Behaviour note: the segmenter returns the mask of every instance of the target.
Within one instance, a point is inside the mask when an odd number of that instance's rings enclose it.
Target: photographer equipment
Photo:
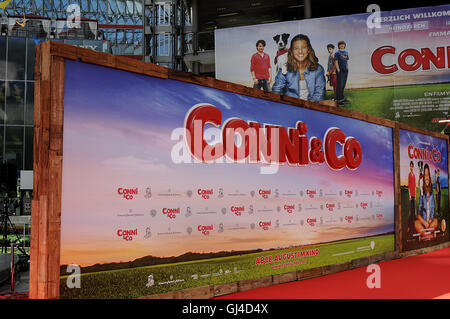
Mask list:
[[[16,244],[17,249],[24,255],[28,257],[28,253],[25,250],[23,246],[23,241],[21,241],[22,237],[19,233],[15,225],[11,221],[9,217],[9,211],[16,208],[20,206],[20,203],[16,199],[12,199],[7,196],[3,198],[3,202],[1,206],[2,208],[0,211],[0,230],[2,234],[1,253],[7,253],[7,250],[10,245],[8,238],[8,230],[11,229],[14,236],[15,236],[15,240],[12,242]]]

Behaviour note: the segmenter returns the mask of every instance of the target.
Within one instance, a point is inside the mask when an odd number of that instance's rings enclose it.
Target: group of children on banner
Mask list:
[[[348,62],[349,58],[345,41],[339,41],[337,45],[339,49],[334,53],[335,47],[333,44],[328,44],[327,48],[329,55],[326,74],[323,67],[318,63],[318,59],[308,37],[302,34],[298,34],[291,40],[289,49],[285,49],[287,56],[286,70],[281,69],[277,72],[273,86],[270,91],[270,85],[272,82],[272,71],[270,61],[270,56],[263,51],[266,45],[265,40],[258,40],[256,44],[257,52],[252,55],[250,63],[250,70],[253,80],[254,88],[260,89],[311,101],[318,102],[325,100],[326,83],[327,81],[333,89],[334,93],[332,100],[336,100],[339,106],[349,101],[344,98],[344,90],[346,86],[349,71],[348,66]],[[325,81],[325,74],[327,78]]]

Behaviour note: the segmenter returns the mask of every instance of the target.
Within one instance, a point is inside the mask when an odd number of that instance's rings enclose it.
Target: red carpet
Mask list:
[[[28,292],[14,292],[16,293],[8,292],[4,292],[0,293],[0,299],[28,299]]]
[[[450,247],[429,253],[415,256],[378,263],[381,273],[381,287],[369,289],[365,281],[373,272],[366,272],[367,266],[347,271],[310,279],[250,290],[219,297],[221,299],[398,299],[415,299],[450,298]]]

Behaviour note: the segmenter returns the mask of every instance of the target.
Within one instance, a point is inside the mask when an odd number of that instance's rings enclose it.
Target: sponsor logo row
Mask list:
[[[149,288],[154,287],[152,286],[168,285],[176,283],[184,282],[187,280],[195,280],[206,279],[211,277],[226,276],[224,275],[237,274],[243,271],[234,266],[233,270],[227,269],[220,269],[216,272],[200,274],[193,274],[185,278],[176,278],[173,274],[169,275],[169,278],[166,278],[160,281],[155,281],[155,277],[153,273],[147,277],[146,287]]]
[[[223,187],[216,190],[210,188],[199,188],[194,191],[190,190],[186,191],[185,195],[190,198],[197,197],[206,200],[214,198],[220,198],[238,196],[245,196],[249,195],[253,198],[257,197],[264,199],[283,197],[299,196],[303,198],[330,197],[337,196],[349,198],[354,198],[360,196],[375,196],[381,198],[383,194],[383,190],[375,190],[371,192],[361,193],[357,190],[341,190],[337,192],[325,192],[321,189],[308,189],[299,191],[298,193],[289,191],[285,193],[280,193],[279,189],[264,189],[252,190],[248,193],[244,193],[237,191],[229,193],[224,192]],[[136,187],[117,187],[117,195],[126,200],[132,200],[138,198],[139,195],[143,195],[144,199],[150,199],[155,196],[162,197],[170,197],[183,196],[183,193],[172,192],[170,189],[168,191],[155,194],[152,193],[151,187],[148,187],[143,191]]]
[[[336,219],[324,219],[324,217],[314,217],[303,219],[297,222],[289,221],[288,223],[282,224],[278,219],[274,221],[270,220],[261,220],[257,222],[244,225],[234,224],[226,229],[230,231],[248,229],[252,230],[259,229],[266,231],[274,228],[277,229],[281,227],[292,226],[307,226],[314,227],[326,224],[330,224],[343,223],[348,224],[360,221],[369,220],[382,220],[384,216],[383,214],[373,214],[375,215],[364,217],[349,215],[340,217]],[[223,222],[217,225],[211,224],[199,224],[194,226],[190,226],[186,228],[185,232],[190,235],[193,233],[198,233],[206,236],[210,235],[214,232],[223,233],[225,229]],[[138,228],[120,228],[115,231],[117,237],[126,241],[131,241],[140,235],[142,236]],[[157,237],[158,236],[182,234],[184,232],[178,231],[172,231],[169,227],[168,231],[156,232]],[[153,235],[153,231],[151,226],[148,226],[143,233],[143,239],[150,239]]]
[[[293,214],[296,212],[300,213],[317,210],[331,212],[335,212],[343,210],[356,209],[363,211],[374,208],[378,209],[383,206],[378,203],[368,202],[350,203],[336,203],[326,202],[328,203],[317,205],[307,205],[299,203],[297,204],[290,203],[273,207],[267,207],[267,206],[255,208],[253,204],[247,205],[234,205],[216,210],[208,210],[208,207],[203,211],[197,211],[193,212],[191,207],[187,206],[184,210],[180,207],[165,207],[161,209],[151,209],[150,212],[138,213],[133,213],[133,209],[129,209],[129,213],[117,215],[121,217],[140,216],[144,216],[148,214],[153,217],[155,217],[159,214],[173,220],[184,212],[185,217],[189,217],[195,214],[199,215],[216,214],[220,214],[224,215],[229,214],[238,216],[242,216],[243,214],[266,213],[271,212]]]

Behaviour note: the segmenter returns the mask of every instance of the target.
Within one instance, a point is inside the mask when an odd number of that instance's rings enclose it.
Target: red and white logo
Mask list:
[[[314,198],[314,197],[316,194],[316,190],[307,190],[306,193],[310,198]]]
[[[270,189],[268,190],[259,189],[258,194],[259,192],[259,196],[260,194],[262,198],[267,199],[268,199],[270,194],[271,194],[271,190]]]
[[[176,215],[179,214],[180,214],[180,208],[163,208],[162,210],[163,214],[168,216],[171,220],[172,219],[176,218]]]
[[[127,241],[131,241],[133,240],[133,236],[137,236],[138,234],[138,233],[137,229],[131,230],[126,230],[120,229],[118,230],[117,231],[117,236],[122,238],[123,240]]]
[[[259,227],[263,229],[264,230],[268,230],[271,226],[271,221],[260,221],[259,223]]]
[[[361,202],[360,205],[362,209],[366,209],[368,207],[368,203],[366,202]]]
[[[132,200],[137,194],[138,196],[138,188],[127,188],[120,187],[117,191],[119,195],[120,195],[124,198],[128,200]]]
[[[245,207],[243,206],[232,206],[231,208],[231,212],[232,212],[237,216],[241,216],[244,211],[245,211]]]
[[[198,189],[197,191],[198,195],[202,197],[204,199],[209,199],[213,194],[213,189]]]
[[[317,221],[317,219],[315,218],[307,218],[307,223],[311,226],[315,226],[315,225]]]
[[[326,206],[327,209],[331,212],[334,210],[335,206],[335,204],[329,203],[327,203]]]
[[[202,234],[206,236],[211,234],[210,233],[212,230],[213,232],[213,225],[198,225],[198,231],[202,233]]]
[[[371,54],[371,61],[372,67],[377,73],[384,74],[392,74],[396,72],[400,69],[404,71],[411,72],[420,69],[425,71],[434,68],[438,70],[442,69],[444,70],[450,68],[450,61],[448,61],[446,67],[446,54],[448,59],[450,48],[449,46],[443,46],[431,48],[426,47],[422,48],[408,48],[403,50],[399,53],[396,47],[386,45],[378,48]],[[386,65],[383,62],[383,55],[389,55],[390,60],[391,58],[397,63]]]
[[[377,193],[378,197],[381,197],[383,193],[383,191],[381,190],[376,190],[376,195]]]
[[[376,217],[380,220],[384,219],[383,218],[383,214],[377,214]]]
[[[352,190],[345,190],[345,195],[350,198],[352,196],[353,192]]]
[[[345,216],[345,220],[349,223],[351,223],[353,220],[353,216]]]
[[[289,212],[289,214],[294,212],[295,208],[295,205],[293,204],[291,205],[284,205],[284,209],[288,214]]]

